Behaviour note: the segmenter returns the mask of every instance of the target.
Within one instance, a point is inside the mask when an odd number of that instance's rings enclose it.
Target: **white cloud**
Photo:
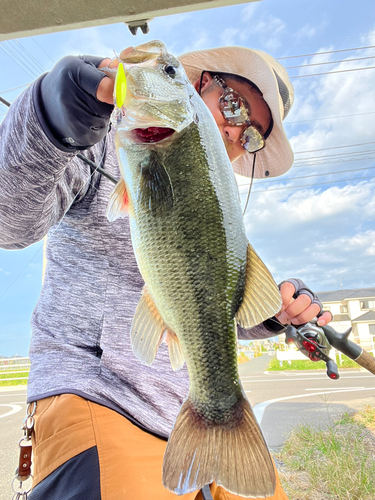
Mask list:
[[[75,55],[88,54],[106,57],[114,57],[114,50],[118,52],[130,44],[126,42],[126,36],[123,37],[124,41],[124,46],[119,46],[118,42],[116,43],[109,38],[104,39],[103,33],[100,28],[89,28],[81,30],[73,31],[72,30],[71,35],[63,46],[61,46],[61,57],[66,54]],[[124,35],[127,28],[123,25]],[[114,26],[113,30],[118,31]]]
[[[270,191],[251,195],[250,203],[245,220],[246,228],[249,240],[272,271],[276,280],[280,281],[289,277],[299,277],[315,290],[340,288],[341,279],[345,288],[354,288],[364,286],[372,286],[375,281],[375,268],[373,264],[375,252],[375,231],[371,228],[374,226],[375,212],[366,211],[368,200],[375,198],[375,180],[341,187],[333,186],[327,189],[318,188],[307,188],[296,191]]]
[[[202,29],[197,32],[195,37],[191,44],[186,46],[181,52],[182,53],[188,52],[190,51],[202,49],[210,47],[212,43],[212,39],[208,31],[203,29]]]
[[[294,36],[298,42],[299,41],[308,38],[306,39],[310,39],[312,38],[316,35],[317,31],[317,30],[316,26],[311,26],[310,24],[306,24],[300,28],[294,35]]]
[[[238,35],[240,30],[236,28],[230,27],[224,30],[220,35],[220,41],[222,45],[230,46],[236,44],[235,39],[237,35]]]
[[[265,49],[271,51],[275,50],[281,46],[281,40],[280,38],[286,27],[286,24],[280,19],[272,15],[268,15],[259,20],[252,28],[252,32],[258,34],[260,41],[264,45]]]
[[[331,65],[315,66],[300,69],[300,74],[310,74],[349,70],[358,70],[349,72],[327,74],[320,77],[303,78],[294,80],[296,100],[288,120],[293,121],[316,119],[289,140],[295,150],[317,149],[328,147],[354,144],[372,141],[374,136],[374,114],[364,114],[375,111],[375,69],[361,70],[357,69],[373,66],[373,60],[361,60],[359,61],[343,62]],[[325,54],[320,56],[317,55],[305,62],[328,62],[332,56]],[[361,51],[345,58],[345,60],[360,57],[365,57],[368,51]],[[334,117],[329,120],[318,120],[322,117]],[[342,118],[334,118],[344,115],[352,115]],[[339,57],[341,61],[342,55],[335,58]]]
[[[253,20],[257,10],[258,10],[260,4],[257,2],[251,2],[245,7],[241,10],[241,19],[242,21],[247,23],[251,20]]]

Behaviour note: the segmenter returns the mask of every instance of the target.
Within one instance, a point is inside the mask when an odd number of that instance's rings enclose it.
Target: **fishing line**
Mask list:
[[[103,160],[106,153],[107,141],[107,135],[106,135],[104,140],[103,151],[98,166],[93,162],[81,154],[76,155],[82,160],[87,163],[90,167],[91,173],[88,179],[88,182],[91,186],[91,180],[93,176],[97,170],[102,172],[103,170],[100,166]],[[0,300],[20,277],[22,275],[44,246],[44,241],[42,244],[28,263],[24,268],[0,296]],[[85,181],[82,186],[77,193],[68,207],[60,221],[55,229],[51,232],[50,237],[58,230],[66,215],[79,195],[83,189],[87,184]],[[109,177],[111,181],[117,183],[117,182],[111,175]],[[108,178],[109,173],[106,177]],[[110,126],[107,133],[108,134]]]
[[[245,206],[242,216],[244,217],[248,204],[250,196],[252,186],[253,182],[254,176],[255,167],[256,153],[254,153],[254,157],[253,161],[252,170],[251,183],[250,181],[249,189]]]

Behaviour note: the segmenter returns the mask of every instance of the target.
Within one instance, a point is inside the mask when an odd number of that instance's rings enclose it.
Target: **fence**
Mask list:
[[[6,382],[10,381],[21,380],[26,380],[28,379],[27,375],[26,377],[3,378],[2,375],[10,372],[16,375],[22,373],[28,372],[30,368],[30,361],[28,357],[16,357],[12,358],[0,358],[0,382],[6,381]]]

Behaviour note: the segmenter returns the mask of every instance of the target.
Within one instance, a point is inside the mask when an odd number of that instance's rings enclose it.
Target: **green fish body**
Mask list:
[[[135,49],[134,53],[123,62],[128,81],[129,95],[120,114],[117,109],[114,119],[117,128],[116,143],[122,176],[109,204],[108,216],[110,220],[129,213],[133,248],[146,285],[133,320],[131,341],[134,352],[144,363],[151,364],[162,341],[167,340],[172,367],[177,371],[186,361],[190,382],[189,396],[182,406],[169,440],[163,464],[163,485],[177,494],[184,494],[201,488],[214,480],[228,491],[241,496],[255,498],[272,496],[276,488],[273,464],[261,432],[242,389],[238,374],[236,344],[236,322],[245,327],[254,326],[277,312],[281,304],[279,292],[271,276],[248,242],[243,222],[235,178],[222,139],[211,114],[188,81],[178,61],[168,54],[161,42],[151,42]],[[170,66],[176,71],[172,79]]]

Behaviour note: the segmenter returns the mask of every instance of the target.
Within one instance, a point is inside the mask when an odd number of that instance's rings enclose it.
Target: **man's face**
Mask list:
[[[223,90],[213,79],[209,73],[204,73],[201,90],[201,95],[203,100],[210,110],[218,126],[224,142],[230,161],[233,162],[245,154],[249,154],[243,147],[240,141],[240,137],[246,125],[241,126],[231,125],[224,117],[220,110],[219,103],[219,98],[223,94]],[[244,97],[251,108],[250,122],[263,136],[271,123],[271,117],[269,109],[263,98],[256,90],[251,88],[248,84],[239,82],[229,78],[225,78],[227,85]],[[199,79],[194,85],[197,91],[199,91]]]

